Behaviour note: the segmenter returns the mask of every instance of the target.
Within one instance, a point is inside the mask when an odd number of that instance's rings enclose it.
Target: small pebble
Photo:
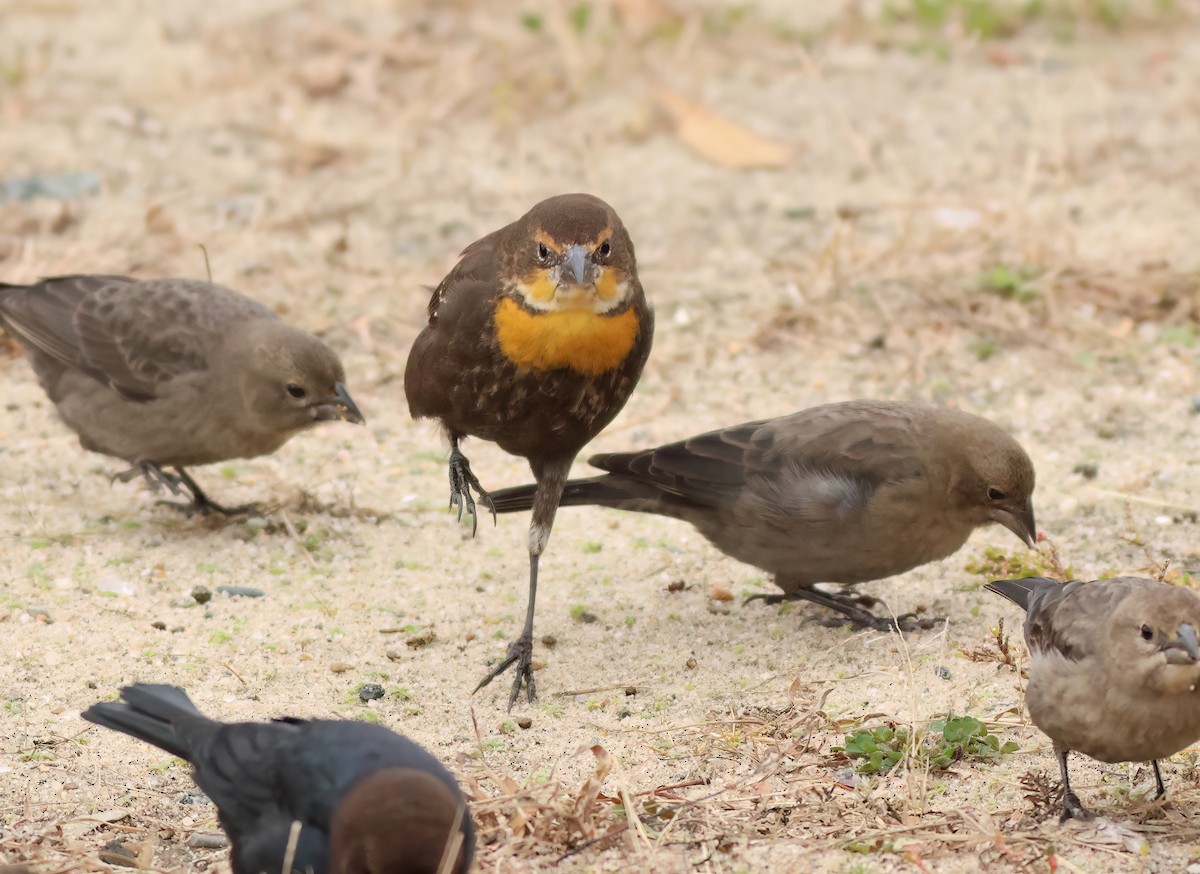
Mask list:
[[[364,703],[374,700],[378,700],[384,697],[385,692],[382,686],[376,683],[364,683],[359,687],[358,692],[359,699]]]
[[[352,669],[352,665],[342,662],[335,662],[330,665],[330,670],[335,673],[343,673]]]
[[[688,669],[695,669],[698,664],[697,660],[693,657],[689,657],[685,664]]]
[[[678,581],[673,581],[667,585],[667,591],[671,593],[677,593],[684,590],[685,586],[684,581],[680,580]]]
[[[191,590],[191,596],[196,603],[203,604],[208,603],[212,598],[212,592],[206,586],[198,585]]]
[[[166,623],[160,620],[156,620],[151,623],[151,627],[158,630],[166,630],[167,626]]]
[[[186,845],[190,848],[209,849],[222,849],[228,846],[229,842],[227,838],[224,834],[216,833],[209,833],[195,832],[189,838]]]
[[[219,585],[216,591],[232,596],[236,596],[256,598],[265,596],[265,591],[257,588],[240,586],[223,585]],[[192,595],[195,596],[194,590]]]
[[[575,618],[580,622],[587,624],[592,624],[598,622],[598,617],[594,614],[587,610],[584,610],[579,612]]]
[[[397,661],[402,660],[405,656],[404,652],[394,647],[390,647],[385,650],[386,657],[390,660]]]
[[[430,644],[436,640],[436,635],[431,627],[422,632],[409,638],[405,641],[407,646],[412,649],[422,648]]]
[[[1073,473],[1077,474],[1088,480],[1093,480],[1097,477],[1099,468],[1098,464],[1090,462],[1082,462],[1075,465],[1073,469]]]
[[[557,638],[552,634],[547,634],[542,637],[541,641],[544,646],[552,648],[557,645]]]
[[[47,608],[39,606],[30,606],[26,608],[26,613],[32,618],[45,624],[52,624],[53,620]]]
[[[636,686],[629,686],[624,690],[624,694],[628,697],[636,695],[638,691]]]
[[[524,729],[528,729],[532,726],[533,722],[532,718],[527,716],[521,716],[516,719],[516,722],[519,728]]]
[[[944,680],[951,680],[951,673],[949,669],[943,666],[938,666],[935,672],[938,677]]]

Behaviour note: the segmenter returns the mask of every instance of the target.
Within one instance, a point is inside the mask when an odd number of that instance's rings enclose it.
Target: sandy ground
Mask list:
[[[117,839],[154,871],[227,870],[226,852],[187,846],[216,821],[178,761],[78,719],[80,709],[137,679],[181,683],[210,714],[233,720],[288,714],[377,720],[424,743],[454,769],[472,795],[481,838],[477,871],[1182,870],[1200,857],[1200,777],[1193,752],[1164,763],[1171,803],[1154,806],[1149,767],[1074,762],[1077,791],[1110,820],[1062,827],[1027,785],[1056,769],[1047,743],[1022,711],[1020,673],[988,657],[998,619],[1016,628],[1018,612],[979,588],[987,547],[1036,563],[1004,529],[981,530],[957,556],[865,588],[894,607],[949,617],[943,629],[900,637],[821,626],[808,610],[741,606],[741,596],[773,588],[761,572],[723,557],[682,523],[582,508],[562,512],[544,563],[537,622],[541,701],[504,712],[507,682],[470,694],[519,628],[524,613],[526,516],[503,517],[473,538],[445,512],[444,444],[433,425],[409,421],[400,381],[408,345],[422,323],[427,294],[463,246],[553,192],[588,189],[612,202],[631,230],[659,329],[643,383],[594,451],[628,449],[831,400],[868,396],[949,404],[994,418],[1024,442],[1038,467],[1038,522],[1077,577],[1167,569],[1179,581],[1196,556],[1197,232],[1200,30],[1192,4],[1137,3],[1110,28],[1094,3],[1055,3],[1002,38],[971,39],[955,16],[943,23],[894,22],[873,3],[705,4],[681,15],[650,1],[540,8],[465,2],[234,3],[4,0],[0,4],[0,177],[94,173],[93,194],[0,203],[0,278],[14,282],[66,271],[205,276],[204,245],[214,278],[267,302],[338,349],[369,426],[332,425],[297,438],[275,456],[197,470],[218,501],[268,501],[266,518],[228,524],[182,517],[136,485],[109,484],[120,463],[83,452],[53,413],[20,355],[0,358],[5,407],[0,423],[0,863],[32,862],[47,871],[107,870],[98,854]],[[858,726],[921,725],[948,713],[976,715],[1021,749],[996,759],[859,776],[831,749]],[[488,487],[524,482],[528,470],[490,445],[471,444],[472,464]],[[257,586],[266,597],[192,600],[192,587]],[[379,682],[386,698],[363,705],[356,690]]]

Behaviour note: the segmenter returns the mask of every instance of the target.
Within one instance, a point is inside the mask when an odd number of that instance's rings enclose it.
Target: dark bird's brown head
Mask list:
[[[1200,680],[1200,595],[1190,589],[1164,584],[1132,591],[1105,620],[1105,632],[1108,638],[1105,650],[1113,665],[1125,672],[1138,687],[1164,694],[1181,694],[1196,691]]]
[[[278,322],[270,321],[252,324],[229,344],[225,363],[234,367],[248,413],[256,418],[261,429],[293,432],[305,429],[319,422],[339,419],[360,425],[365,420],[346,389],[344,369],[337,355],[313,335]]]
[[[1031,459],[1017,441],[1001,428],[983,418],[953,411],[945,411],[956,419],[947,430],[947,452],[954,453],[961,459],[954,491],[961,509],[976,526],[997,522],[1010,530],[1028,546],[1034,547],[1038,538],[1032,501],[1035,484],[1035,472]]]
[[[616,212],[602,200],[587,194],[565,194],[542,201],[506,230],[498,246],[500,290],[495,312],[495,323],[502,352],[518,367],[534,370],[568,368],[590,375],[602,373],[622,362],[633,346],[640,325],[636,305],[642,303],[642,291],[637,278],[635,254],[630,237]]]
[[[474,847],[474,834],[469,811],[455,793],[437,777],[423,770],[398,767],[376,772],[360,781],[345,797],[334,816],[330,838],[330,874],[464,874],[470,868]]]

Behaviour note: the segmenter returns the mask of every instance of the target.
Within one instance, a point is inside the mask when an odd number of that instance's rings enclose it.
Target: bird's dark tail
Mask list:
[[[986,584],[984,588],[1008,599],[1028,612],[1031,600],[1034,596],[1048,589],[1062,587],[1062,582],[1043,577],[1026,577],[1028,578],[997,580]]]
[[[180,687],[160,684],[137,684],[122,688],[120,702],[101,702],[90,707],[81,714],[84,719],[107,728],[127,734],[158,747],[180,758],[189,759],[189,754],[177,735],[173,723],[182,717],[193,718],[203,716]]]
[[[569,481],[566,484],[559,506],[573,506],[596,505],[631,510],[652,511],[645,504],[660,497],[658,490],[649,485],[607,475]],[[536,487],[533,483],[499,490],[489,493],[497,514],[531,510]]]

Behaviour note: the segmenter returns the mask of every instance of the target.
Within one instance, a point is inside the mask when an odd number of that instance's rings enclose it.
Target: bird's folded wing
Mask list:
[[[198,733],[190,736],[187,721],[178,721],[175,726],[177,734],[187,742],[195,770],[194,776],[197,783],[221,809],[223,815],[249,822],[265,810],[277,808],[288,800],[281,796],[280,785],[295,776],[287,773],[291,768],[292,748],[300,732],[300,723],[283,722],[226,724],[214,731],[197,723]]]
[[[495,258],[497,242],[507,227],[484,236],[464,249],[457,264],[453,267],[433,291],[428,308],[428,316],[431,323],[436,321],[444,304],[463,288],[477,286],[482,283],[492,290],[496,283],[496,269]]]

